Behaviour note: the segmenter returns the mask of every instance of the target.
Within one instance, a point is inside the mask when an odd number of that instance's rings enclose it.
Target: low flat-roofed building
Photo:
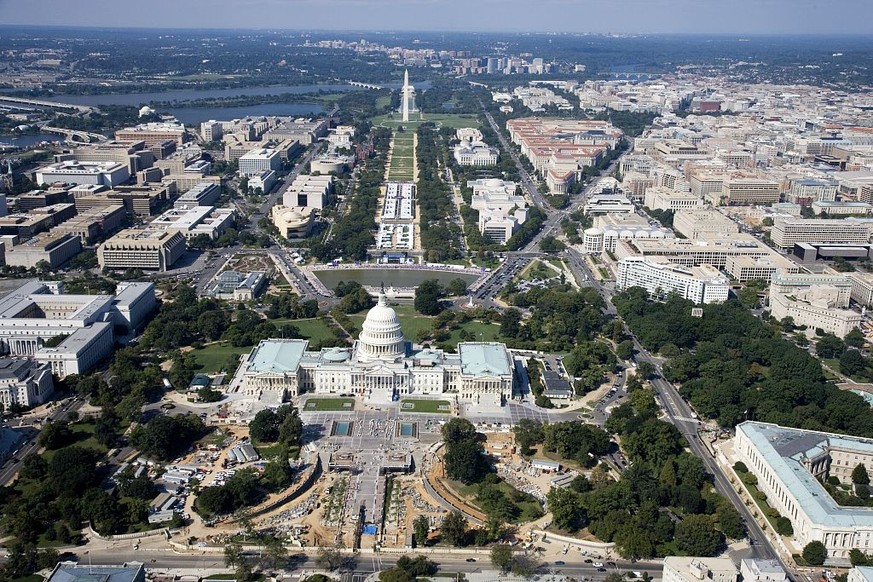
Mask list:
[[[184,254],[186,247],[184,237],[177,231],[172,232],[146,228],[131,228],[120,232],[100,245],[97,252],[100,268],[119,269],[136,269],[165,271],[170,267]]]
[[[873,582],[873,567],[869,566],[855,566],[848,571],[847,578],[847,582]]]
[[[852,284],[851,295],[851,299],[858,304],[865,307],[873,306],[873,274],[860,272],[855,272],[847,273]]]
[[[769,281],[776,272],[798,273],[802,271],[801,267],[778,254],[774,253],[759,257],[743,255],[726,256],[724,270],[734,279],[740,282],[755,280]]]
[[[5,411],[16,406],[29,408],[46,402],[53,393],[54,387],[51,368],[47,364],[42,364],[30,359],[2,357],[0,361],[0,403]]]
[[[674,238],[674,233],[669,229],[663,227],[657,222],[650,222],[636,213],[619,213],[595,215],[593,221],[595,231],[586,230],[583,236],[583,244],[587,252],[600,252],[604,251],[615,252],[619,240],[670,239]],[[602,245],[598,248],[596,242],[602,235]],[[596,231],[600,231],[599,235]]]
[[[277,171],[281,169],[281,156],[279,151],[275,149],[262,147],[248,152],[238,159],[240,176],[258,175],[267,170]]]
[[[690,239],[696,239],[715,235],[728,236],[741,232],[738,224],[717,210],[708,208],[677,209],[673,219],[673,229]]]
[[[112,140],[100,143],[83,145],[75,148],[71,154],[74,159],[80,161],[113,161],[127,165],[131,176],[142,170],[152,167],[155,161],[155,154],[147,149],[144,141],[123,141]]]
[[[765,205],[780,201],[780,185],[778,181],[760,178],[746,177],[732,177],[727,179],[722,183],[721,198],[722,203],[729,205],[735,205],[754,204]]]
[[[54,218],[49,214],[29,214],[17,213],[0,217],[0,234],[5,235],[14,235],[22,239],[30,238],[42,232],[48,231],[54,224]]]
[[[276,205],[272,207],[271,213],[272,221],[283,237],[287,239],[295,239],[304,238],[308,236],[311,230],[314,219],[314,209],[305,207],[288,207],[281,205]]]
[[[740,565],[740,572],[742,576],[743,582],[787,582],[787,574],[783,568],[777,560],[749,559],[742,559]]]
[[[211,240],[215,240],[234,223],[234,209],[217,209],[212,206],[197,206],[186,208],[178,206],[168,210],[150,223],[150,227],[163,229],[169,232],[180,232],[187,240],[202,234],[208,236]]]
[[[590,215],[613,213],[635,213],[635,208],[632,202],[624,196],[618,195],[598,194],[590,197],[585,205],[584,210],[585,214],[592,214]]]
[[[127,164],[111,161],[88,161],[68,160],[61,162],[47,165],[36,170],[35,175],[37,184],[49,184],[57,182],[62,182],[70,184],[81,184],[102,185],[110,188],[127,183],[131,177]]]
[[[654,186],[645,190],[644,199],[644,205],[653,210],[671,210],[676,211],[682,209],[689,209],[703,206],[704,202],[701,198],[690,192],[682,192],[673,190],[663,186]]]
[[[848,219],[835,220],[825,219],[801,219],[776,219],[771,232],[771,239],[776,246],[785,249],[793,248],[796,243],[833,243],[866,244],[870,242],[871,225],[867,221]]]
[[[146,145],[150,148],[161,146],[168,141],[174,142],[178,145],[182,145],[185,141],[186,133],[184,126],[180,123],[160,122],[150,122],[152,123],[141,124],[116,131],[115,136],[116,140],[121,141],[144,141]]]
[[[470,206],[479,213],[478,228],[484,237],[498,244],[505,244],[527,219],[528,211],[525,196],[515,194],[517,186],[515,182],[507,182],[497,179],[481,179],[473,181],[468,181],[467,185],[473,189]]]
[[[210,182],[199,182],[197,185],[182,194],[174,203],[174,207],[214,206],[221,194],[221,186]]]
[[[772,317],[780,321],[790,316],[796,326],[806,326],[811,329],[821,329],[843,339],[853,328],[860,327],[864,317],[861,313],[842,307],[843,290],[833,285],[813,285],[801,290],[795,290],[791,294],[783,293],[771,285],[769,297]]]
[[[869,554],[873,548],[873,514],[868,507],[840,506],[820,483],[834,476],[843,484],[850,485],[852,472],[858,464],[873,466],[873,440],[854,436],[784,427],[762,422],[747,421],[737,425],[733,448],[736,456],[757,479],[757,486],[767,497],[768,504],[791,522],[796,546],[800,548],[815,540],[823,543],[827,551],[827,564],[848,565],[850,550],[856,549]]]
[[[712,582],[737,582],[739,571],[732,560],[725,558],[695,557],[683,557],[669,556],[664,559],[662,582],[700,582],[706,580]]]
[[[848,273],[821,274],[804,272],[793,273],[775,272],[771,279],[771,288],[780,293],[791,295],[815,286],[827,285],[838,289],[834,300],[837,307],[845,307],[849,305],[852,285]]]
[[[453,155],[457,163],[462,166],[493,166],[497,164],[499,156],[498,150],[481,142],[469,143],[463,142],[454,147]]]
[[[618,261],[616,288],[621,290],[633,287],[643,287],[655,300],[664,300],[669,294],[674,293],[697,304],[719,303],[728,299],[730,288],[729,280],[716,269],[707,265],[693,267],[671,264],[665,260],[659,260],[653,257],[627,257]]]
[[[740,233],[731,237],[693,240],[687,239],[639,239],[618,241],[615,252],[618,258],[637,255],[666,257],[670,262],[690,266],[708,264],[720,269],[725,267],[727,256],[749,256],[758,258],[779,255],[751,235]]]
[[[248,187],[252,189],[257,195],[257,191],[260,190],[261,194],[269,193],[277,181],[277,173],[273,170],[265,170],[259,174],[253,174],[248,177]]]
[[[873,205],[864,202],[848,201],[818,201],[812,202],[811,207],[816,214],[824,213],[830,216],[857,215],[868,215],[873,214]]]
[[[6,249],[5,260],[7,265],[34,268],[41,262],[46,262],[52,269],[60,267],[82,250],[81,240],[78,236],[65,233],[45,233],[24,241],[13,247]]]
[[[46,582],[145,582],[146,578],[144,564],[137,564],[110,566],[102,566],[80,565],[67,562],[60,562],[55,567]]]
[[[89,245],[101,241],[119,230],[126,220],[127,214],[122,204],[114,204],[104,207],[96,207],[86,210],[69,220],[54,228],[52,232],[70,234],[79,236],[83,245]]]

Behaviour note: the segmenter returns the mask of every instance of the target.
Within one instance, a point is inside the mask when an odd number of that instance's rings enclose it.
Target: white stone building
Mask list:
[[[657,299],[664,299],[669,293],[674,293],[697,304],[715,303],[727,300],[730,288],[729,280],[716,269],[707,265],[692,267],[677,265],[642,257],[628,257],[619,260],[616,281],[616,288],[621,290],[636,286],[644,288],[652,296]]]
[[[378,304],[368,312],[358,339],[352,348],[327,348],[320,351],[308,351],[308,340],[265,340],[255,347],[243,363],[241,371],[244,389],[249,396],[258,397],[271,392],[281,400],[304,393],[329,394],[351,393],[368,401],[386,403],[408,395],[447,396],[466,403],[501,405],[511,397],[516,383],[516,368],[514,359],[502,343],[459,343],[457,355],[434,349],[414,349],[405,339],[396,312],[388,306],[384,295],[380,295]]]

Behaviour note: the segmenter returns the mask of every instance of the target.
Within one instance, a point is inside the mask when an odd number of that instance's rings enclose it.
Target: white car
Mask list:
[[[597,568],[600,568],[604,566],[603,563],[599,562],[594,562],[592,565]]]

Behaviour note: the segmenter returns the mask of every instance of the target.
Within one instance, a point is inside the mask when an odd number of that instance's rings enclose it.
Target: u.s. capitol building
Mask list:
[[[501,405],[511,398],[519,377],[525,373],[521,364],[516,362],[503,343],[459,342],[457,354],[450,354],[438,349],[416,349],[405,339],[397,313],[387,303],[384,295],[380,295],[377,305],[368,312],[358,339],[351,348],[326,348],[319,351],[307,351],[308,341],[297,339],[266,339],[255,347],[242,364],[243,385],[248,396],[260,398],[270,393],[284,400],[304,393],[329,394],[352,394],[372,402],[387,402],[409,395],[449,395],[464,403]]]

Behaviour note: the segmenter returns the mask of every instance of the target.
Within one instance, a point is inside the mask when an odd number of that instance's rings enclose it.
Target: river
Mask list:
[[[96,106],[105,105],[125,105],[137,107],[155,102],[172,101],[189,101],[214,98],[230,98],[242,96],[258,96],[288,94],[302,94],[323,92],[334,93],[362,90],[363,88],[344,84],[334,85],[280,86],[245,87],[226,89],[193,89],[138,93],[91,95],[72,95],[56,94],[45,99],[53,101],[78,105]]]
[[[331,269],[314,271],[314,275],[329,289],[335,288],[340,281],[355,281],[365,286],[377,287],[384,284],[386,288],[390,287],[409,288],[417,287],[423,280],[435,279],[445,286],[454,279],[461,278],[469,285],[478,279],[477,275],[468,272],[442,271],[419,269],[389,268],[381,269]]]
[[[205,107],[160,109],[161,113],[165,111],[173,115],[183,124],[196,126],[205,121],[212,120],[224,120],[237,119],[252,116],[290,116],[290,117],[315,115],[326,111],[319,103],[272,103],[256,105],[235,107]]]
[[[63,136],[54,134],[42,133],[37,133],[38,134],[10,135],[0,135],[0,143],[7,144],[11,144],[17,147],[29,147],[44,141],[51,141],[56,142],[63,141]]]

